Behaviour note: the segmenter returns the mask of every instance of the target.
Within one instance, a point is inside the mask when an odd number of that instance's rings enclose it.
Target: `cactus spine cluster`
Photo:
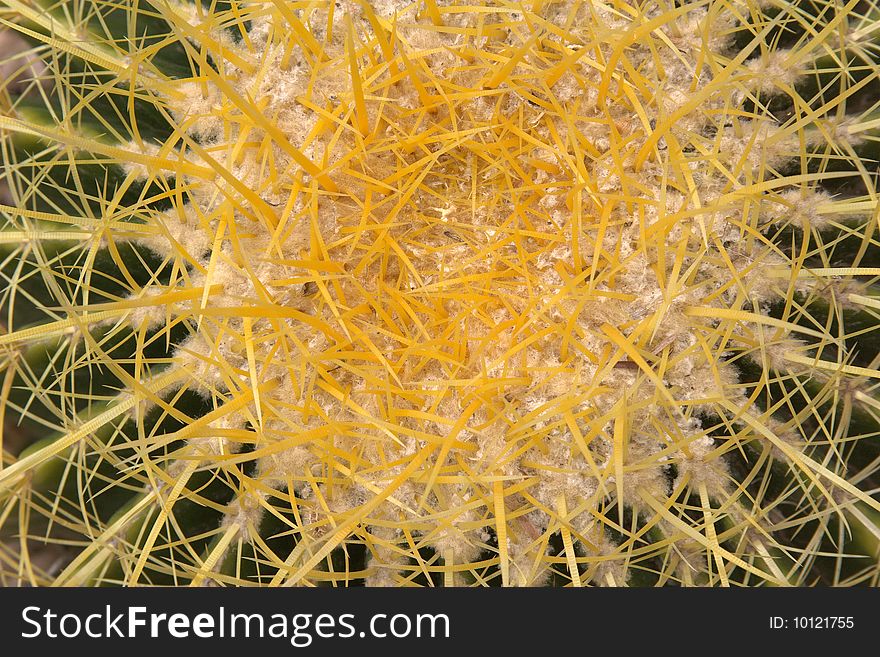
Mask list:
[[[0,57],[8,77],[0,83],[2,306],[0,402],[4,430],[0,471],[0,579],[14,584],[510,585],[782,585],[878,583],[878,310],[876,147],[880,118],[880,11],[872,2],[755,0],[454,2],[259,0],[210,1],[0,0],[3,28],[29,45]]]

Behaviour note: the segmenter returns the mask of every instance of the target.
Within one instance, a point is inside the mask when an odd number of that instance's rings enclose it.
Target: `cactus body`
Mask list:
[[[2,393],[4,436],[0,480],[0,577],[13,584],[501,585],[733,585],[737,586],[878,583],[878,295],[876,149],[880,117],[879,10],[869,2],[717,0],[647,3],[616,1],[511,3],[242,1],[215,3],[0,0],[0,16],[30,47],[3,60],[9,76],[0,88],[3,200]]]

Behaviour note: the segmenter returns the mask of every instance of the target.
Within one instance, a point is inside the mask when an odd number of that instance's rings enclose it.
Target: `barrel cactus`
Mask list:
[[[880,386],[877,146],[880,127],[880,9],[870,0],[497,1],[317,0],[0,0],[6,46],[0,57],[0,216],[0,417],[0,578],[5,585],[729,586],[878,584],[880,533]]]

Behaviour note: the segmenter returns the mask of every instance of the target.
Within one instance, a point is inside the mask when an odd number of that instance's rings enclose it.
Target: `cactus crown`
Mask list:
[[[249,0],[220,3],[0,0],[0,18],[31,45],[5,62],[12,72],[2,89],[3,217],[3,459],[0,474],[1,577],[37,584],[146,583],[448,585],[800,584],[876,581],[877,562],[844,559],[880,533],[876,497],[877,348],[876,191],[868,159],[878,126],[877,6],[864,1],[799,3],[745,0],[482,3]],[[54,566],[35,558],[46,542],[62,546]]]

